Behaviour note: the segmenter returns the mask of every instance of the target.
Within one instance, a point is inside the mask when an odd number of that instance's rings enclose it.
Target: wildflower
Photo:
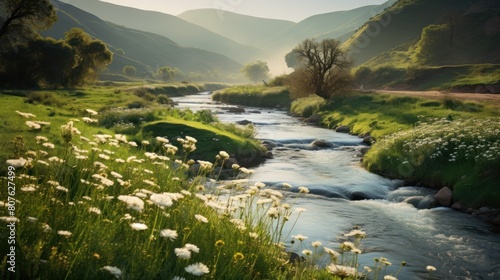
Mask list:
[[[185,268],[185,271],[196,276],[201,276],[201,275],[209,273],[209,270],[207,266],[202,263],[194,263],[196,264],[189,265],[189,266]]]
[[[366,233],[365,232],[358,229],[355,229],[346,234],[343,235],[347,237],[354,236],[356,238],[361,239],[366,237]]]
[[[384,280],[399,280],[395,277],[390,275],[385,275],[384,278]]]
[[[430,272],[436,271],[436,268],[434,266],[428,265],[426,268],[427,271]]]
[[[288,183],[284,183],[282,184],[285,189],[290,189],[292,186]]]
[[[350,251],[356,248],[354,244],[351,242],[346,241],[348,242],[343,242],[340,246],[341,251],[346,251],[344,252]]]
[[[215,245],[216,247],[220,247],[224,245],[225,244],[224,241],[220,240],[217,240],[215,243]]]
[[[98,157],[105,160],[109,160],[111,158],[107,155],[103,154],[99,154]]]
[[[68,193],[69,190],[66,188],[61,186],[57,186],[56,189],[57,190],[67,193]]]
[[[68,237],[72,235],[73,234],[69,231],[59,230],[57,233],[62,236],[64,237]]]
[[[300,241],[305,241],[303,240],[308,239],[308,237],[300,234],[296,234],[298,235],[292,235],[292,238],[295,239],[299,240]]]
[[[182,248],[175,248],[174,251],[177,257],[181,259],[189,259],[191,256],[191,251],[184,247]]]
[[[15,112],[21,116],[25,118],[36,118],[36,115],[35,115],[31,113],[27,113],[21,112],[16,110]]]
[[[138,147],[137,143],[134,141],[129,141],[128,144],[133,147]]]
[[[174,280],[187,280],[185,278],[177,276],[175,276],[171,279]]]
[[[333,263],[326,267],[327,271],[331,273],[332,274],[339,276],[343,279],[343,278],[355,275],[356,273],[356,269],[353,267],[338,265],[337,265]]]
[[[90,109],[89,109],[84,110],[91,115],[96,115],[99,113],[94,110]]]
[[[329,257],[336,258],[341,255],[339,254],[341,253],[339,253],[332,249],[325,247],[324,248],[325,253],[329,254],[331,256]]]
[[[240,166],[237,164],[232,164],[231,168],[236,171],[236,170],[240,169]]]
[[[169,141],[168,139],[163,137],[157,136],[156,139],[157,142],[166,144],[170,142]]]
[[[259,235],[258,234],[254,232],[250,232],[249,235],[251,238],[257,239]]]
[[[83,117],[82,120],[86,123],[97,123],[98,121],[99,120],[87,117]]]
[[[302,186],[297,189],[299,189],[299,193],[309,193],[309,189],[305,187]]]
[[[107,271],[116,277],[117,279],[121,277],[122,273],[122,272],[119,268],[112,266],[105,266],[101,269]]]
[[[194,138],[190,136],[185,136],[186,141],[193,143],[197,143],[197,140]]]
[[[127,204],[127,208],[135,210],[140,212],[144,210],[144,201],[137,197],[133,196],[124,195],[120,195],[119,197],[118,195],[118,199],[126,203]]]
[[[32,217],[27,217],[27,219],[28,221],[33,223],[38,221],[38,218]]]
[[[149,143],[151,142],[145,140],[141,141],[141,143],[142,146],[147,146],[151,144]]]
[[[314,241],[313,243],[312,241],[312,246],[315,248],[317,248],[323,244],[319,241]]]
[[[302,251],[302,253],[303,255],[310,256],[312,255],[312,251],[310,250],[306,250],[308,249]]]
[[[250,174],[254,173],[254,170],[250,170],[244,167],[240,167],[240,169],[239,169],[242,173],[246,174]]]
[[[230,157],[228,153],[224,151],[220,151],[219,153],[219,157],[220,156],[222,160],[225,160],[229,158]]]
[[[361,254],[362,251],[360,249],[356,248],[352,249],[352,252],[355,254]]]
[[[112,171],[110,174],[114,177],[117,178],[121,179],[124,177],[122,175],[116,172]]]
[[[307,209],[303,208],[297,208],[294,210],[298,213],[301,213],[307,211]]]
[[[278,217],[280,213],[278,209],[275,207],[270,208],[267,212],[267,215],[272,218],[278,218]]]
[[[98,215],[102,214],[101,213],[101,210],[98,208],[94,207],[90,207],[88,210],[90,213],[94,213]]]
[[[155,204],[159,206],[168,207],[172,206],[173,202],[170,196],[169,196],[165,194],[152,194],[150,198],[151,201]]]
[[[25,166],[27,162],[27,160],[23,158],[18,158],[20,159],[10,159],[6,161],[6,164],[15,168],[20,168]]]
[[[34,129],[40,129],[41,127],[41,125],[31,121],[26,121],[25,123],[29,128]]]
[[[21,187],[21,191],[26,192],[32,192],[36,191],[36,190],[38,187],[32,184],[28,185]]]
[[[42,144],[42,145],[47,148],[54,149],[55,147],[55,145],[51,143],[47,142],[45,143]]]
[[[233,261],[236,262],[237,262],[244,259],[244,255],[242,253],[238,252],[234,254],[233,257]]]
[[[185,248],[192,252],[199,253],[199,249],[200,250],[196,245],[190,244],[189,243],[185,245]]]
[[[148,229],[147,225],[146,225],[142,223],[134,223],[130,224],[130,225],[133,230],[139,231]]]
[[[174,241],[178,236],[177,231],[168,229],[164,229],[160,231],[160,235],[161,237],[170,239],[170,241]]]
[[[198,221],[204,223],[208,223],[208,219],[205,217],[201,215],[197,214],[196,213],[195,217]]]

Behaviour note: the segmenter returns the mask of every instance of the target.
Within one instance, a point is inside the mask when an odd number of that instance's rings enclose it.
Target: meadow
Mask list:
[[[202,130],[203,122],[211,122],[210,116],[175,110],[163,112],[157,108],[124,109],[120,119],[111,105],[126,107],[129,103],[144,102],[152,106],[152,101],[143,101],[140,96],[110,88],[95,88],[73,92],[45,92],[40,102],[25,103],[28,95],[17,92],[2,93],[1,99],[9,110],[2,110],[2,137],[9,148],[4,151],[2,184],[7,187],[0,192],[0,219],[7,224],[15,224],[15,248],[6,242],[0,244],[1,252],[15,252],[14,265],[5,253],[0,271],[3,279],[249,279],[356,279],[365,277],[369,279],[395,279],[405,263],[395,267],[385,258],[376,259],[373,267],[358,267],[357,258],[363,249],[360,240],[370,235],[357,228],[339,237],[338,242],[331,248],[292,230],[284,231],[284,224],[295,222],[306,209],[294,207],[294,198],[308,194],[307,188],[301,187],[298,192],[291,192],[285,181],[281,188],[270,189],[260,182],[250,183],[251,170],[237,165],[231,166],[235,181],[219,181],[220,168],[229,157],[228,151],[220,150],[209,160],[190,158],[199,149],[213,145],[213,141],[201,141],[182,131],[185,127],[170,126],[162,136],[155,136],[142,129],[163,123],[188,125]],[[4,241],[12,233],[4,226],[0,233]],[[187,175],[193,164],[200,164],[196,174]],[[116,122],[117,118],[131,125],[126,130]],[[428,266],[429,274],[435,269]]]
[[[498,189],[499,178],[496,170],[500,170],[500,155],[499,146],[500,124],[497,102],[463,101],[446,95],[442,98],[431,98],[358,92],[347,96],[334,97],[330,103],[318,97],[310,97],[296,100],[292,103],[291,112],[304,117],[319,113],[322,117],[321,125],[330,128],[347,125],[353,135],[371,135],[376,141],[362,162],[368,170],[391,178],[403,179],[409,184],[417,184],[429,187],[439,188],[447,186],[454,190],[454,201],[459,201],[465,207],[500,206],[500,193]]]

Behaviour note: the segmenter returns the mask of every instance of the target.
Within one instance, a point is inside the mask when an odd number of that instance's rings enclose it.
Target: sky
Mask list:
[[[308,17],[313,15],[326,13],[335,11],[348,10],[367,5],[378,5],[387,1],[385,0],[287,0],[101,0],[106,2],[147,10],[157,11],[173,15],[178,15],[185,11],[189,10],[205,8],[215,8],[242,14],[266,18],[283,19],[297,22]]]

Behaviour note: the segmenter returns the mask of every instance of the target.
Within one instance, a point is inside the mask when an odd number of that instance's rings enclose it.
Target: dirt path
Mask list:
[[[410,96],[422,97],[436,99],[442,99],[445,97],[450,97],[462,100],[469,100],[483,102],[492,102],[496,104],[496,105],[500,105],[500,94],[492,94],[470,93],[446,93],[438,91],[402,91],[380,90],[375,90],[376,93],[386,93],[399,95]]]

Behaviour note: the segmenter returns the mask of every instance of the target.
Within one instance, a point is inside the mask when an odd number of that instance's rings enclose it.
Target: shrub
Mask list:
[[[65,105],[55,97],[54,97],[52,93],[48,92],[38,91],[34,91],[36,92],[31,92],[27,94],[25,102],[31,104],[43,104],[43,105],[59,107]]]

